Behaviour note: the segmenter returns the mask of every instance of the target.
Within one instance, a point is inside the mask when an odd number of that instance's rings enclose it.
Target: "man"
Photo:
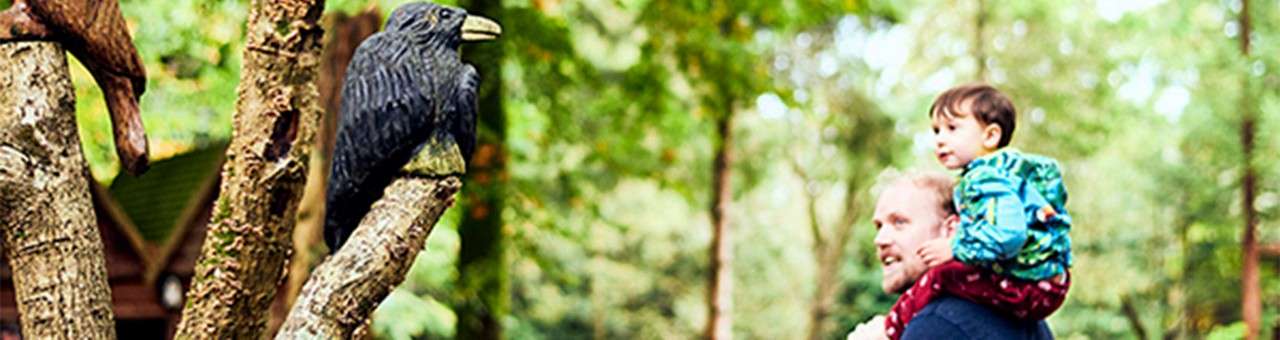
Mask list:
[[[890,180],[881,193],[874,212],[873,222],[878,231],[874,241],[882,267],[882,289],[887,293],[901,293],[917,281],[928,269],[916,252],[925,241],[950,237],[958,222],[951,196],[953,181],[948,175],[937,173],[913,173]],[[1052,335],[1044,321],[1028,323],[1008,318],[987,307],[965,300],[952,297],[945,297],[933,301],[918,313],[904,331],[902,339],[1052,339]],[[850,339],[885,339],[884,316],[878,316],[860,325],[849,335]]]

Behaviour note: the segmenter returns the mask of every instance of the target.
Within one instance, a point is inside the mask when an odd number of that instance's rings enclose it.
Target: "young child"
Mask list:
[[[946,168],[963,170],[953,194],[960,221],[952,238],[927,241],[917,252],[930,269],[898,299],[885,321],[886,335],[897,340],[911,319],[935,297],[946,294],[987,305],[1018,319],[1037,320],[1045,318],[1061,306],[1069,286],[1069,268],[1072,263],[1068,233],[1071,222],[1064,205],[1067,197],[1057,161],[1046,157],[1023,153],[1007,147],[1015,127],[1015,110],[1009,99],[999,91],[987,85],[966,85],[947,90],[936,99],[929,112],[936,137],[936,157]]]

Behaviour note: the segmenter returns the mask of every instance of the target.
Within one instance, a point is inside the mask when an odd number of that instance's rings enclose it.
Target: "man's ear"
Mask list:
[[[983,130],[983,135],[982,146],[989,150],[995,150],[999,148],[999,143],[1003,133],[1002,129],[999,124],[991,123],[985,126]]]
[[[956,214],[949,214],[944,219],[942,223],[943,233],[947,238],[953,237],[957,227],[959,223],[959,216]]]

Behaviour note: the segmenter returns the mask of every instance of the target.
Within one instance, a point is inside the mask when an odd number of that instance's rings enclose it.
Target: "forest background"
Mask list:
[[[983,80],[1011,95],[1021,115],[1013,146],[1062,160],[1071,197],[1076,278],[1066,305],[1047,321],[1061,338],[1235,338],[1246,332],[1241,309],[1247,216],[1256,216],[1262,337],[1280,336],[1280,160],[1280,95],[1280,2],[1147,0],[1141,1],[812,1],[587,0],[463,1],[462,7],[482,6],[505,27],[495,62],[476,66],[498,72],[481,104],[502,118],[481,127],[481,136],[503,145],[499,180],[462,189],[498,192],[496,234],[482,238],[466,238],[467,214],[483,204],[464,199],[437,226],[406,280],[375,313],[374,332],[381,338],[463,338],[496,326],[505,338],[693,338],[706,331],[711,240],[724,236],[731,254],[727,311],[733,334],[743,339],[842,338],[854,325],[888,309],[894,298],[880,291],[870,215],[875,185],[888,169],[941,169],[934,160],[926,110],[935,95],[953,85]],[[229,140],[248,4],[229,0],[122,0],[121,5],[149,74],[142,110],[154,160]],[[72,58],[80,133],[94,178],[107,185],[119,174],[105,106],[89,74]],[[404,0],[328,0],[325,15],[387,14]],[[497,289],[469,289],[459,278],[472,271],[486,272]],[[491,250],[483,260],[460,260],[471,246]],[[497,323],[470,322],[480,310]],[[719,168],[716,156],[726,149],[732,157]],[[1247,184],[1257,190],[1251,199],[1241,193]]]

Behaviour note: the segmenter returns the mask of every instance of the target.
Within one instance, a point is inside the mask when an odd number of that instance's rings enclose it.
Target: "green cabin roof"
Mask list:
[[[137,227],[138,231],[145,240],[153,244],[164,244],[174,230],[180,217],[187,210],[195,195],[199,194],[203,185],[213,176],[217,175],[227,144],[222,142],[206,145],[182,154],[165,159],[152,162],[149,170],[139,177],[124,175],[117,176],[108,189],[110,193]]]

